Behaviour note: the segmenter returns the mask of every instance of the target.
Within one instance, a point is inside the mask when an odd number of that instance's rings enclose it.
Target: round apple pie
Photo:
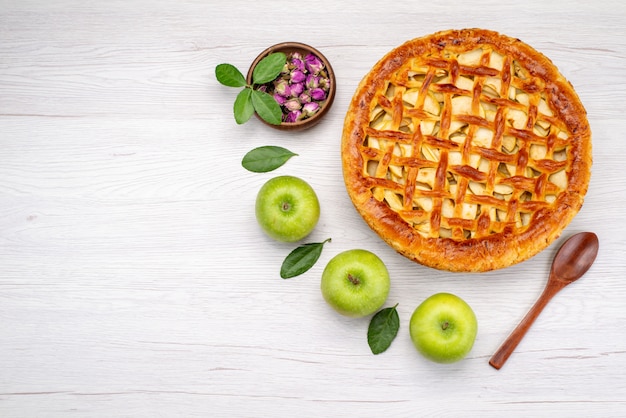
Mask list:
[[[351,102],[345,120],[342,141],[343,172],[347,190],[357,210],[376,233],[399,253],[426,266],[451,271],[486,271],[506,267],[534,256],[556,239],[581,208],[588,185],[592,161],[591,134],[585,110],[573,88],[548,58],[519,40],[482,29],[444,31],[409,41],[386,54],[361,81]]]

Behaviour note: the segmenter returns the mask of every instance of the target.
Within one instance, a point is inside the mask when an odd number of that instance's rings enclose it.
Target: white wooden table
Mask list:
[[[307,13],[288,2],[243,1],[110,1],[0,0],[0,417],[330,417],[335,416],[626,417],[626,181],[623,174],[626,160],[626,2],[616,1],[444,2],[391,2],[318,0],[306,4]],[[586,107],[593,133],[594,162],[592,179],[583,209],[553,246],[521,265],[485,274],[451,274],[422,267],[395,253],[366,226],[348,199],[342,179],[339,146],[344,114],[359,80],[381,56],[407,40],[446,28],[483,27],[517,37],[549,56],[575,87]],[[319,126],[299,134],[270,130],[255,119],[239,127],[231,115],[236,91],[217,84],[213,68],[226,61],[244,70],[261,50],[281,41],[301,41],[319,48],[333,63],[339,89],[332,110]],[[388,305],[398,303],[401,331],[388,351],[374,357],[365,342],[368,319],[342,318],[325,304],[319,291],[320,272],[334,254],[352,248],[370,249],[386,262],[393,280]],[[253,209],[257,189],[277,174],[293,174],[311,182],[323,205],[320,222],[308,242],[333,238],[312,270],[290,281],[278,278],[280,264],[293,245],[272,242],[257,227]],[[478,314],[479,332],[474,348],[466,360],[446,366],[428,362],[413,349],[407,323],[414,308],[428,296],[444,290],[462,296]],[[596,262],[583,279],[562,291],[548,306],[506,365],[498,372],[487,361],[533,303],[545,285],[552,256],[565,237],[586,229],[597,233],[602,245]],[[275,172],[257,175],[244,170],[239,163],[246,151],[261,145],[281,145],[299,154]]]

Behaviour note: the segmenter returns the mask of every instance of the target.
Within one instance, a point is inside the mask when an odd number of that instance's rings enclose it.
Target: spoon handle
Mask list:
[[[489,364],[496,369],[500,369],[504,364],[520,342],[533,323],[550,300],[563,286],[556,284],[550,280],[548,285],[532,307],[526,315],[491,358]]]

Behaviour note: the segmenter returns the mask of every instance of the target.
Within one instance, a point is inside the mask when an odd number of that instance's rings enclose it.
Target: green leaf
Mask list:
[[[309,243],[300,246],[291,252],[282,263],[280,274],[283,279],[291,278],[302,274],[307,271],[316,263],[320,256],[323,248],[323,245],[332,240],[329,238],[322,243]]]
[[[252,90],[252,94],[251,96],[254,109],[262,119],[271,124],[280,125],[282,118],[282,111],[279,105],[273,97],[273,96],[265,92],[256,90]]]
[[[237,124],[242,124],[248,121],[254,112],[254,108],[251,99],[252,89],[247,87],[238,94],[234,103],[234,116]]]
[[[298,155],[286,149],[276,146],[262,146],[249,151],[244,157],[242,161],[242,166],[250,171],[260,173],[271,171],[281,166],[293,156]]]
[[[218,81],[222,84],[226,86],[233,87],[242,87],[247,85],[246,80],[242,73],[235,67],[230,64],[218,64],[215,69],[215,74]]]
[[[379,354],[387,350],[398,333],[399,327],[399,318],[396,307],[397,307],[397,303],[394,307],[386,308],[381,310],[374,315],[369,325],[367,337],[368,339],[368,343],[373,354]]]
[[[286,54],[279,52],[270,54],[262,59],[253,69],[253,84],[262,84],[267,83],[276,79],[284,67],[286,60]]]

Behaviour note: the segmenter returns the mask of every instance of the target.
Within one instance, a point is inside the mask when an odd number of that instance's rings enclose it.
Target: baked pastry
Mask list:
[[[348,193],[358,211],[370,227],[398,252],[426,266],[451,271],[486,271],[506,267],[534,256],[556,239],[581,208],[588,187],[592,161],[590,129],[585,110],[573,88],[548,58],[519,40],[482,28],[444,31],[409,41],[386,54],[361,81],[347,111],[342,138],[343,173]]]

